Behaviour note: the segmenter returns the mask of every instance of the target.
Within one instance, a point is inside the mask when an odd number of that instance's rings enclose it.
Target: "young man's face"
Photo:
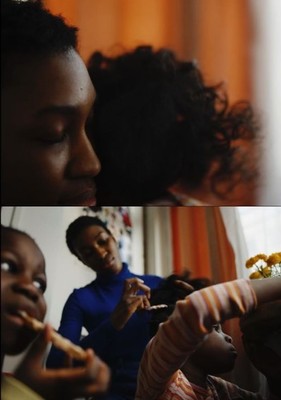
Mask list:
[[[2,155],[1,159],[2,181],[2,204],[9,205],[95,205],[95,187],[94,178],[100,170],[100,163],[89,141],[85,131],[85,125],[90,114],[95,96],[95,92],[86,68],[80,56],[73,50],[67,53],[41,58],[23,56],[19,59],[11,59],[11,70],[5,74],[2,89]]]
[[[227,372],[233,369],[235,361],[237,354],[235,347],[233,346],[231,337],[225,334],[221,329],[221,325],[215,325],[212,332],[208,336],[207,338],[202,344],[192,355],[189,359],[192,363],[208,374],[214,374]]]
[[[86,228],[78,235],[74,241],[74,246],[76,253],[81,261],[86,265],[98,273],[112,274],[116,274],[120,272],[122,268],[122,264],[116,241],[113,236],[106,231],[102,226],[94,225]]]
[[[28,237],[22,234],[7,231],[2,235],[1,252],[1,351],[9,355],[17,354],[23,351],[35,337],[36,333],[32,330],[25,327],[22,319],[18,315],[18,311],[25,311],[31,316],[43,322],[46,310],[46,304],[43,294],[46,288],[45,262],[42,253],[34,242]]]

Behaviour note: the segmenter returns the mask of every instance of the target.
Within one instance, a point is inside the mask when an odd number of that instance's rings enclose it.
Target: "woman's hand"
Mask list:
[[[121,298],[111,316],[111,322],[115,329],[119,330],[123,329],[126,324],[132,315],[138,310],[145,309],[150,306],[149,297],[150,299],[150,288],[144,284],[143,280],[136,278],[131,278],[124,281],[124,290]],[[140,290],[145,294],[137,294]]]
[[[107,365],[98,358],[91,349],[87,349],[87,357],[84,366],[56,369],[47,369],[43,368],[43,363],[52,328],[47,324],[44,330],[33,343],[25,357],[15,372],[14,376],[47,400],[59,400],[63,399],[67,400],[79,397],[86,397],[101,393],[106,391],[110,380],[110,371]]]
[[[187,282],[180,280],[175,280],[175,282],[174,282],[178,287],[182,289],[186,292],[186,296],[190,294],[194,291],[194,287],[187,283]]]
[[[240,321],[240,327],[243,335],[242,337],[245,350],[248,356],[256,368],[267,377],[269,385],[273,385],[280,386],[281,366],[281,300],[265,303],[260,306],[250,314],[243,317]]]

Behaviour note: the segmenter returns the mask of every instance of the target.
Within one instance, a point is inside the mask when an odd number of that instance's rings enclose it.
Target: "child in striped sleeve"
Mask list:
[[[136,400],[194,400],[263,399],[261,395],[246,391],[233,384],[212,375],[232,370],[236,356],[236,351],[232,343],[232,339],[221,331],[220,323],[232,318],[245,315],[256,309],[258,305],[281,298],[281,277],[261,280],[252,281],[241,279],[207,287],[192,293],[183,299],[176,302],[174,309],[168,320],[160,324],[158,331],[147,346],[140,365]],[[176,281],[176,285],[186,289],[186,293],[190,293],[191,289],[187,283],[182,281]],[[272,392],[267,399],[279,400]]]

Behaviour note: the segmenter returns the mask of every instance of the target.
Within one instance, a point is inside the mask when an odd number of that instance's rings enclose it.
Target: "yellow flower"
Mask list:
[[[260,260],[264,260],[265,261],[267,260],[267,256],[264,254],[257,254],[257,255],[248,259],[245,264],[246,268],[250,268]]]
[[[258,271],[254,271],[256,272],[251,273],[249,277],[251,279],[259,279],[263,277],[261,273]]]
[[[266,266],[262,268],[262,274],[264,277],[268,277],[271,276],[271,268],[270,266]]]
[[[258,254],[255,256],[248,259],[245,264],[246,268],[254,267],[254,272],[251,273],[249,277],[251,279],[257,279],[266,278],[274,276],[281,276],[281,252],[277,252],[267,256],[264,254]]]
[[[267,263],[269,266],[281,263],[281,252],[279,253],[273,253],[269,256],[268,257],[267,259]]]

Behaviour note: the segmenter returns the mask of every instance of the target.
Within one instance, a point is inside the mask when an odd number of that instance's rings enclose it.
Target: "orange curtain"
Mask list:
[[[236,275],[234,255],[232,248],[227,238],[219,207],[171,207],[171,222],[173,242],[174,271],[179,274],[185,269],[189,269],[194,277],[207,277],[216,283],[225,281],[235,279]]]
[[[45,0],[45,4],[54,14],[62,14],[68,22],[79,27],[80,33],[80,50],[85,62],[94,50],[112,52],[124,49],[128,49],[141,44],[150,44],[156,47],[168,47],[174,50],[180,58],[197,59],[200,67],[209,82],[216,83],[225,80],[231,101],[243,98],[249,99],[251,95],[250,63],[252,26],[248,0],[152,0]]]

